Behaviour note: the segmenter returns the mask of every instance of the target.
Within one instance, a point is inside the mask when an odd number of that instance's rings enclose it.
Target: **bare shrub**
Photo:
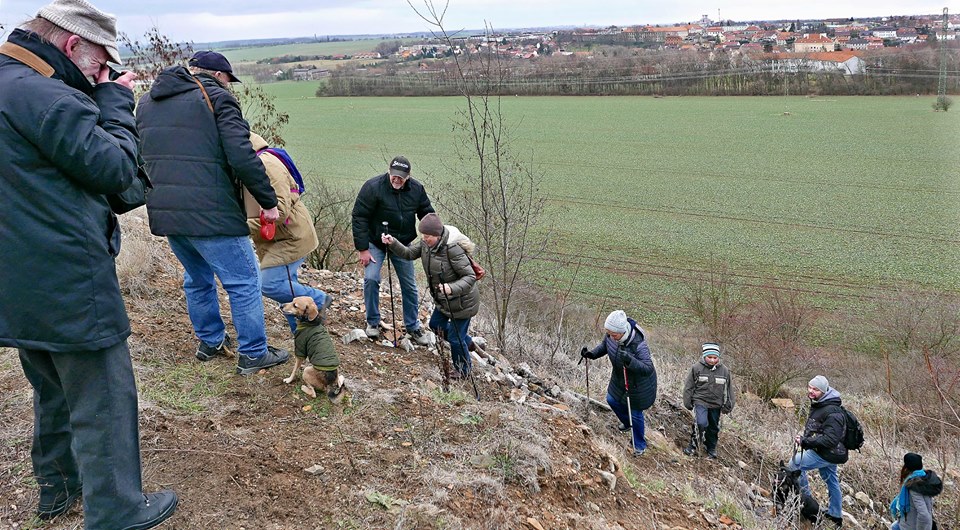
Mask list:
[[[447,168],[462,183],[461,187],[435,197],[436,201],[479,246],[479,256],[488,272],[487,288],[492,292],[497,344],[503,347],[511,321],[514,296],[526,264],[546,249],[549,233],[542,222],[546,197],[541,190],[542,175],[531,161],[525,160],[511,147],[510,128],[502,109],[499,94],[507,73],[501,55],[488,52],[453,55],[456,87],[465,104],[454,124],[456,163]],[[420,10],[408,2],[417,14],[436,30],[439,38],[452,48],[456,46],[453,36],[447,33],[443,22],[448,3],[440,10],[432,0],[425,0]],[[488,27],[485,32],[490,36],[494,31]]]
[[[354,198],[344,189],[334,188],[322,181],[311,183],[311,189],[304,196],[308,209],[311,213],[319,241],[319,246],[307,257],[307,264],[313,268],[339,271],[353,266],[357,262],[352,239],[351,212]]]
[[[817,365],[817,350],[808,345],[806,340],[818,316],[815,310],[803,300],[798,292],[783,290],[768,286],[756,292],[754,301],[746,305],[738,318],[739,337],[734,343],[737,369],[747,380],[757,395],[766,400],[776,397],[783,385],[801,375],[811,372]]]
[[[742,331],[737,320],[746,302],[742,293],[733,283],[730,275],[726,268],[721,265],[713,265],[708,273],[697,282],[693,284],[685,300],[688,307],[696,319],[703,327],[706,335],[721,343],[735,343]]]
[[[957,441],[960,436],[960,300],[937,293],[924,293],[905,291],[881,307],[875,327],[886,371],[886,390],[891,399],[897,404],[901,414],[916,420],[911,426],[914,431],[922,434],[945,466],[960,459],[960,446]]]
[[[756,394],[765,400],[776,397],[784,385],[798,376],[812,371],[818,364],[818,351],[809,345],[807,339],[818,319],[818,313],[796,290],[768,285],[748,291],[743,290],[735,285],[730,274],[725,268],[714,266],[709,273],[693,286],[686,299],[687,305],[711,340],[716,340],[728,351],[734,354],[736,368]]]

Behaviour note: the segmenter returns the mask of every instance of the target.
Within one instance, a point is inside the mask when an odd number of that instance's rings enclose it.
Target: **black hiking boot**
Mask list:
[[[156,493],[144,494],[144,504],[136,515],[134,521],[128,522],[120,530],[145,530],[156,527],[175,513],[178,498],[175,492],[168,490],[164,490]]]
[[[78,486],[72,491],[60,489],[46,488],[41,488],[40,495],[40,499],[37,510],[37,516],[42,520],[47,521],[59,516],[68,511],[82,495],[82,487]]]
[[[233,342],[230,336],[225,334],[223,339],[219,345],[213,346],[208,345],[202,341],[199,342],[195,355],[198,360],[205,362],[210,360],[218,356],[222,356],[226,357],[233,347]]]

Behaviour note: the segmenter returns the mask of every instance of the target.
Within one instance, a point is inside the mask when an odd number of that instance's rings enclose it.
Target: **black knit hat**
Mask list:
[[[904,462],[904,466],[907,470],[912,471],[917,471],[923,469],[923,465],[922,456],[918,454],[914,453],[906,453],[903,458]]]

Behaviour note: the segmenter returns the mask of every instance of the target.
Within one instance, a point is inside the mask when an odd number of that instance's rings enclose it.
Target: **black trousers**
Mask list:
[[[31,456],[36,478],[42,492],[73,491],[82,484],[82,490],[86,530],[97,530],[123,527],[122,522],[132,520],[143,505],[139,444],[137,395],[132,365],[127,345],[125,341],[108,348],[94,351],[54,352],[20,349],[19,354],[24,373],[34,389],[34,436]]]
[[[709,451],[716,450],[720,428],[719,424],[721,413],[720,408],[707,408],[701,405],[695,405],[694,409],[697,426],[702,438],[705,448]]]

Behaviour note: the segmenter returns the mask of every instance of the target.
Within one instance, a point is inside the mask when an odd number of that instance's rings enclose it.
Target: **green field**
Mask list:
[[[289,55],[349,55],[365,52],[372,52],[383,39],[366,39],[362,40],[356,40],[332,42],[323,42],[288,44],[272,46],[261,46],[223,49],[218,50],[225,55],[231,63],[255,62],[259,60]]]
[[[776,284],[811,293],[822,307],[854,307],[890,296],[897,285],[960,293],[960,112],[933,113],[930,98],[835,97],[746,98],[545,97],[503,99],[504,113],[514,127],[512,150],[535,162],[542,173],[556,235],[553,248],[543,259],[583,263],[574,289],[595,300],[604,293],[654,320],[677,316],[686,284],[716,263],[724,263],[742,285]],[[313,98],[315,82],[266,85],[292,119],[286,134],[289,148],[309,175],[355,190],[367,178],[383,171],[389,158],[400,152],[411,158],[415,173],[435,196],[451,184],[443,167],[454,164],[452,122],[462,102],[459,98]]]

